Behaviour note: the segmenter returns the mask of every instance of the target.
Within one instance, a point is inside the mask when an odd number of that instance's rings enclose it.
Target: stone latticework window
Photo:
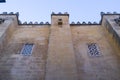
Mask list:
[[[5,19],[0,18],[0,24],[4,23]]]
[[[87,44],[88,48],[88,54],[91,56],[100,56],[100,54],[101,56],[100,51],[96,43],[89,43]]]
[[[32,54],[33,46],[35,45],[31,44],[25,44],[22,49],[21,52],[22,55],[31,55]]]
[[[118,24],[120,27],[120,17],[113,20],[117,23],[115,24]]]

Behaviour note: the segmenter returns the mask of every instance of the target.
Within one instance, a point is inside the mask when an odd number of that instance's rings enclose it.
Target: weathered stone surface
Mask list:
[[[68,16],[62,16],[58,17],[56,16],[52,16],[52,25],[50,31],[51,29],[50,36],[48,50],[48,55],[46,67],[46,75],[45,79],[48,80],[77,80],[77,71],[76,67],[75,58],[73,46],[72,40],[70,27],[68,23]],[[63,23],[62,27],[56,26],[58,21],[58,19],[62,19]]]
[[[52,15],[51,14],[52,18],[51,24],[43,24],[33,25],[35,24],[29,25],[26,24],[22,25],[18,25],[17,23],[17,19],[15,15],[11,15],[5,14],[4,15],[0,15],[0,18],[4,18],[6,20],[1,24],[0,25],[0,80],[119,80],[120,78],[120,27],[119,25],[115,23],[114,19],[118,18],[120,16],[117,14],[112,15],[110,14],[102,14],[103,18],[101,25],[84,24],[80,25],[70,25],[69,22],[69,14],[66,15],[62,14],[58,14]],[[101,55],[102,56],[89,56],[88,52],[88,48],[87,44],[90,43],[95,43],[98,45]],[[32,55],[26,56],[25,56],[21,54],[21,50],[24,44],[26,44],[27,43],[33,43],[34,45],[32,52]],[[58,19],[62,19],[62,25],[58,25]]]
[[[109,38],[105,33],[101,26],[81,26],[79,27],[73,27],[71,28],[72,32],[72,37],[74,45],[75,52],[78,72],[79,76],[79,80],[119,80],[120,76],[119,77],[120,72],[119,67],[120,69],[120,65],[117,63],[120,63],[119,59],[120,57],[120,56],[118,56],[120,52],[116,52],[116,51],[113,46],[113,44],[110,44],[109,39]],[[96,43],[99,47],[101,54],[101,56],[95,57],[89,56],[87,47],[87,43]]]
[[[29,56],[25,56],[19,53],[16,52],[22,49],[23,44],[19,43],[20,44],[16,44],[10,43],[8,47],[5,48],[8,48],[3,50],[5,50],[2,54],[1,52],[0,63],[0,75],[3,77],[0,77],[0,80],[6,80],[4,79],[15,80],[24,80],[28,79],[33,80],[44,80],[45,74],[45,65],[46,61],[47,49],[47,45],[43,45],[45,46],[41,45],[35,44],[34,51],[33,49],[33,54]]]
[[[21,26],[18,26],[16,21],[8,20],[4,22],[6,23],[0,25],[0,48],[1,46],[0,53],[0,80],[34,80],[44,80],[45,76],[45,66],[47,54],[47,48],[49,31],[49,27],[47,25],[46,27],[40,26],[32,26],[26,27],[25,25]],[[20,54],[22,48],[25,43],[33,43],[35,46],[33,50],[33,51],[32,55],[28,56],[23,56],[25,55]]]

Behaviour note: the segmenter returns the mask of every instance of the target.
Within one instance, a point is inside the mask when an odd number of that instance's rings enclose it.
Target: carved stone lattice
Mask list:
[[[1,18],[0,19],[0,24],[4,23],[5,19]]]
[[[120,15],[119,18],[114,19],[114,20],[116,23],[117,24],[120,26]]]
[[[91,43],[87,44],[88,46],[88,54],[91,56],[100,56],[100,52],[98,47],[96,43]]]
[[[22,49],[21,52],[22,55],[31,55],[32,54],[32,50],[34,45],[32,44],[25,44]]]

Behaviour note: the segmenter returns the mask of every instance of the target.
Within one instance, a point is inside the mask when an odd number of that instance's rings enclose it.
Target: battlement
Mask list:
[[[50,23],[48,22],[44,22],[46,23],[42,22],[33,22],[31,21],[29,22],[26,21],[20,24],[21,25],[50,25]]]
[[[107,13],[104,12],[99,13],[102,15],[100,16],[107,15],[120,15],[120,13],[114,12],[110,13],[112,12],[105,12]]]
[[[99,23],[98,23],[94,21],[95,22],[89,22],[91,21],[87,22],[84,22],[86,21],[80,22],[81,21],[76,22],[72,21],[70,24],[71,26],[78,25],[101,25],[101,24],[103,17],[103,16],[108,15],[120,15],[120,13],[114,12],[110,13],[112,12],[108,12],[104,13],[106,12],[101,12],[100,15],[101,15],[101,19]],[[19,20],[19,12],[13,13],[15,12],[8,12],[10,13],[6,12],[4,12],[0,14],[1,15],[16,15],[17,16],[18,24],[21,25],[50,25],[52,24],[48,22],[44,22],[40,21],[42,22],[36,22],[38,21],[32,22],[33,21],[27,22],[28,21],[23,22]],[[53,12],[51,13],[51,17],[54,16],[68,16],[69,18],[69,13],[68,12],[60,13],[62,12],[57,13]]]
[[[86,21],[81,22],[77,21],[79,22],[71,22],[70,26],[71,24],[71,26],[74,25],[72,26],[77,25],[99,25],[101,24],[96,22],[92,22],[88,21],[90,22],[84,22]]]
[[[52,12],[51,16],[69,16],[68,12],[61,13],[61,12],[58,13]]]
[[[1,13],[0,15],[15,15],[19,17],[19,12],[13,13],[15,12],[9,12],[11,13],[5,12]]]

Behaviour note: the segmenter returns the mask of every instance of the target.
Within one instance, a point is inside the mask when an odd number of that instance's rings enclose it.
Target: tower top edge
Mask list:
[[[2,12],[1,14],[0,12],[0,15],[15,15],[19,17],[19,12],[13,13],[15,12],[8,12],[10,13],[6,12]]]
[[[68,12],[64,12],[64,13],[59,12],[57,13],[53,12],[52,11],[51,16],[69,16],[69,13]]]

